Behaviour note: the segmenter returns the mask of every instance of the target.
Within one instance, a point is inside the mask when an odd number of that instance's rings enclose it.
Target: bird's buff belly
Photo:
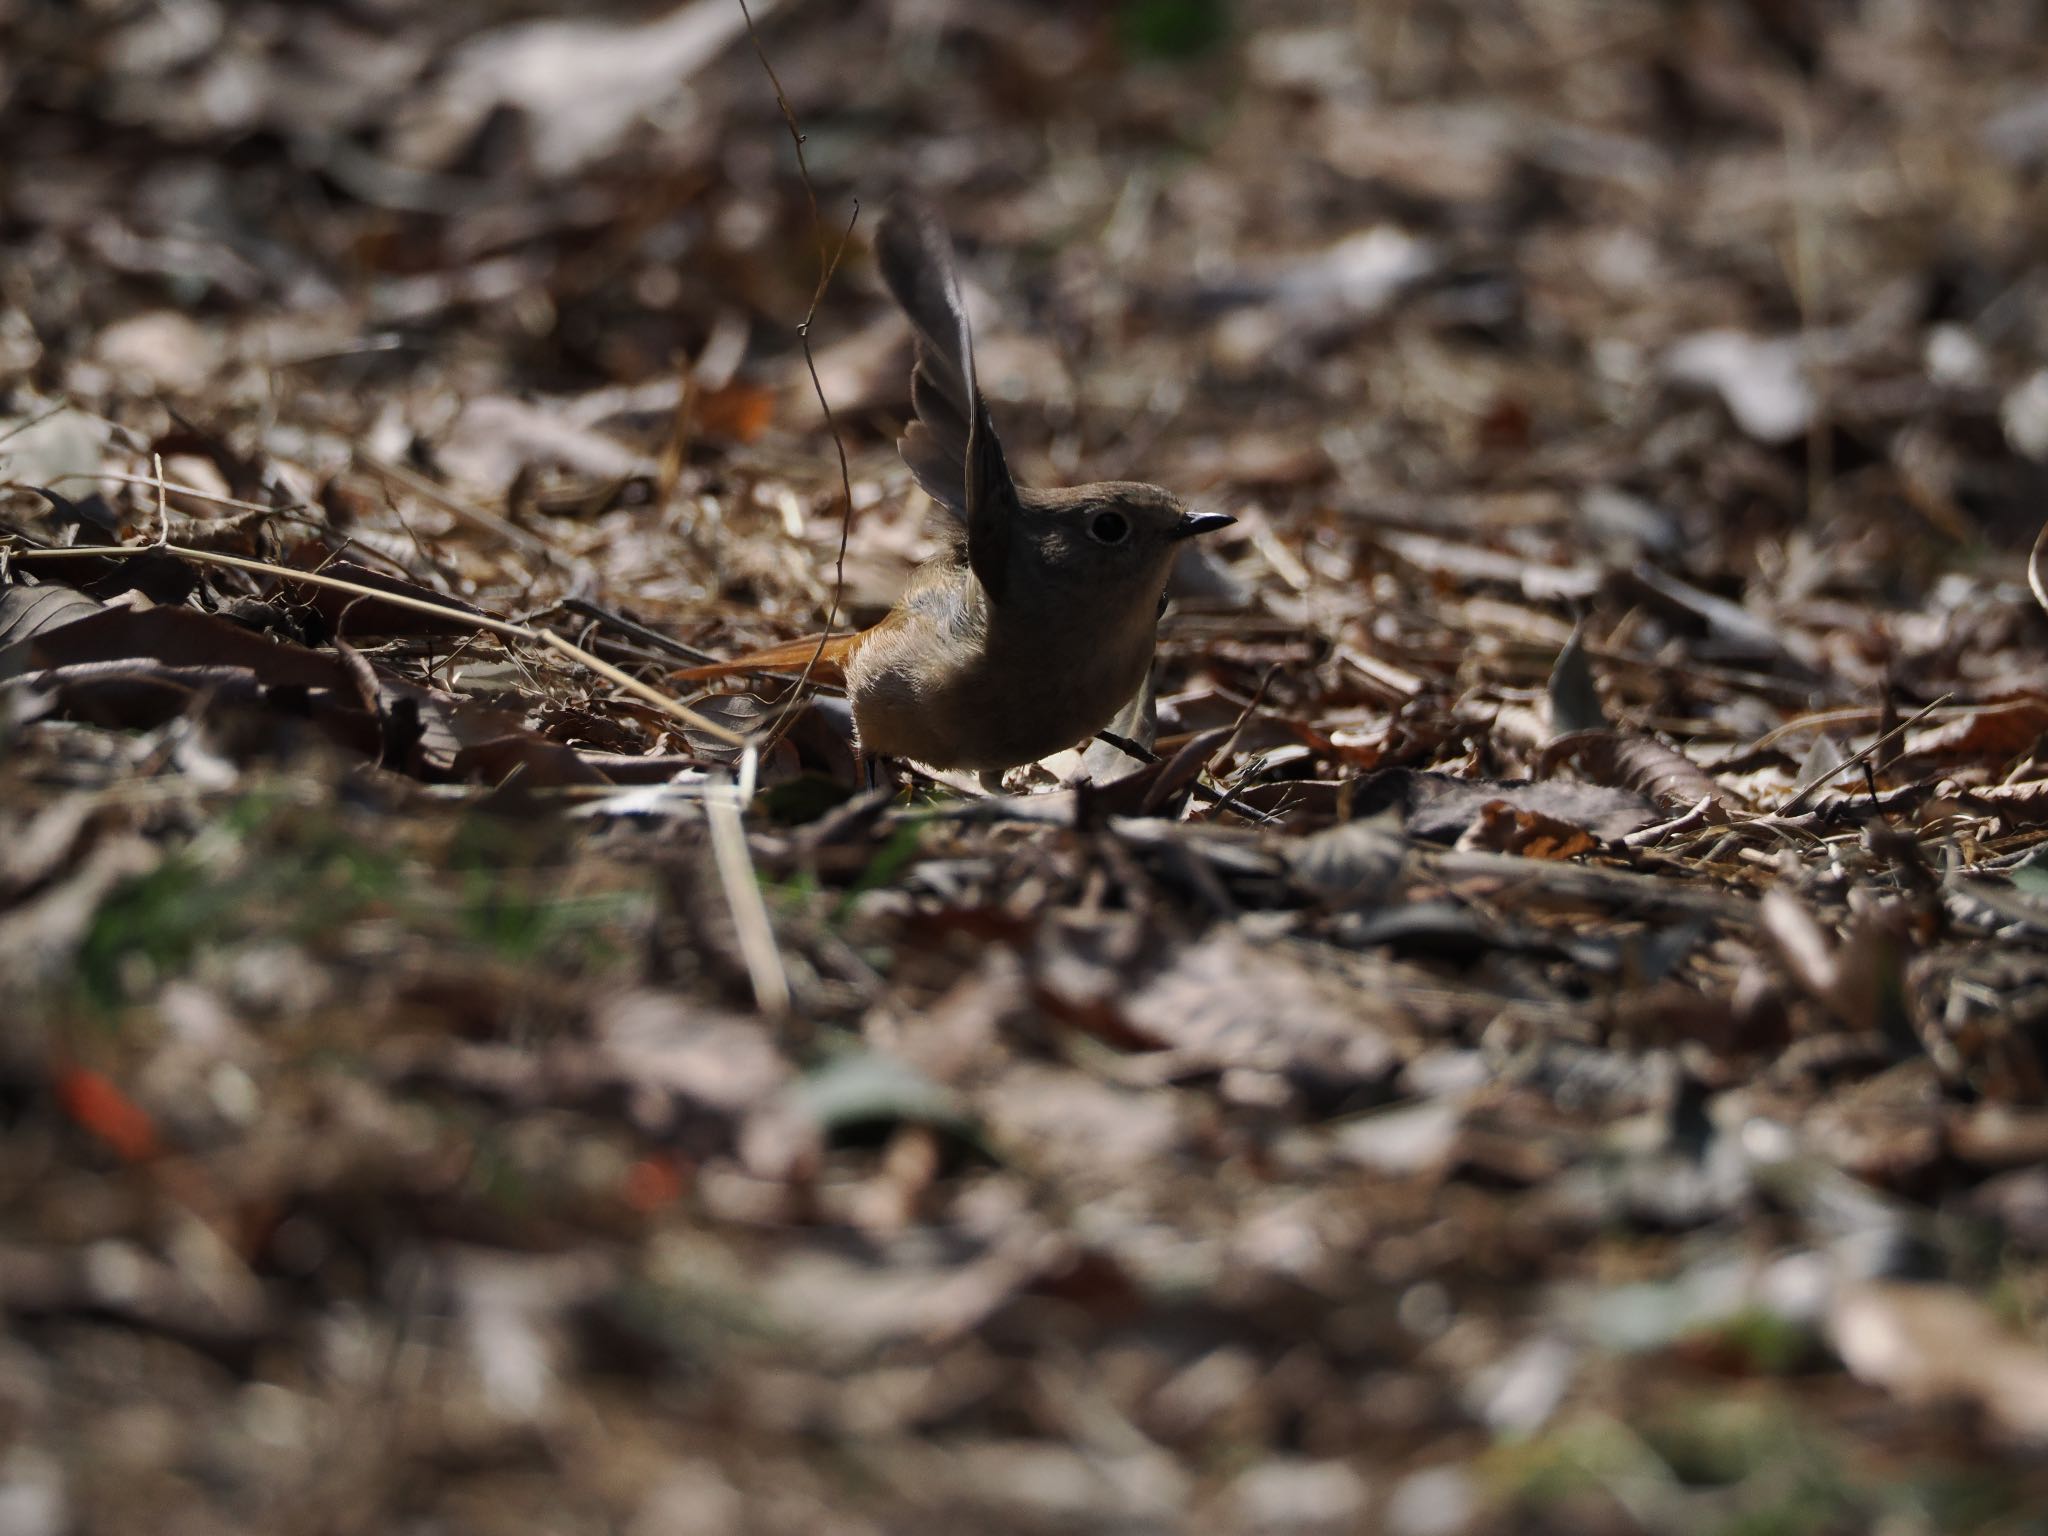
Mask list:
[[[1038,674],[1022,686],[979,667],[964,668],[949,675],[935,676],[887,656],[860,656],[849,669],[849,689],[860,746],[867,754],[905,758],[940,769],[998,770],[1037,760],[1073,746],[1106,725],[1142,684],[1150,657],[1093,659],[1092,664],[1051,677],[1044,666],[1027,669]]]

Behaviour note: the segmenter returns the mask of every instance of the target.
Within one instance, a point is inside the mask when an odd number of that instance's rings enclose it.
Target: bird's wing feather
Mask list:
[[[920,486],[964,524],[970,564],[992,601],[1002,601],[1011,520],[1017,509],[1017,491],[976,379],[971,334],[953,268],[950,241],[936,214],[920,202],[902,199],[885,211],[876,236],[876,253],[885,282],[909,318],[918,339],[911,399],[916,416],[899,441],[899,450]]]

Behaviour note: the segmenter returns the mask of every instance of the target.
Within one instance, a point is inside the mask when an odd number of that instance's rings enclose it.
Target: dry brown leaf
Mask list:
[[[420,778],[499,785],[517,773],[529,787],[606,784],[605,776],[571,748],[533,733],[514,714],[413,684],[376,669],[370,703],[380,724],[383,740],[380,755],[382,765]]]
[[[101,611],[103,605],[68,587],[11,585],[0,591],[0,676],[8,670],[6,659],[8,648],[47,630]]]
[[[1340,974],[1311,965],[1307,952],[1290,953],[1255,944],[1221,929],[1187,951],[1123,1001],[1123,1012],[1134,1026],[1172,1050],[1183,1063],[1292,1076],[1309,1075],[1350,1087],[1368,1088],[1383,1084],[1400,1064],[1398,1056],[1359,995]]]
[[[399,120],[394,137],[395,157],[411,166],[438,169],[450,163],[492,111],[506,106],[532,119],[531,152],[544,176],[569,175],[613,149],[642,117],[686,90],[690,78],[746,32],[739,8],[708,0],[691,0],[649,20],[621,24],[602,18],[550,18],[516,23],[478,34],[466,42],[438,75],[431,92]],[[772,11],[778,0],[752,0],[757,15]]]
[[[369,636],[469,636],[476,629],[453,619],[328,588],[283,583],[324,619],[330,632],[357,639]],[[333,560],[319,546],[309,546],[297,553],[297,562],[324,575],[462,612],[483,616],[483,611],[471,604],[410,581],[345,560]]]
[[[1460,836],[1455,846],[1460,851],[1494,851],[1541,859],[1568,859],[1595,850],[1600,844],[1583,828],[1537,812],[1516,809],[1502,801],[1490,801],[1480,808],[1478,819]]]
[[[347,688],[348,678],[336,658],[301,647],[283,644],[223,619],[186,608],[157,607],[144,610],[105,609],[33,635],[12,652],[21,668],[49,668],[87,663],[153,662],[170,668],[240,668],[266,687],[286,685],[319,688]]]
[[[2048,822],[2048,779],[2032,779],[2020,782],[1961,789],[1957,791],[1968,803],[1991,808],[2008,828],[2035,827]]]
[[[2048,1351],[2010,1332],[1979,1299],[1952,1285],[1869,1282],[1843,1286],[1831,1309],[1828,1328],[1837,1351],[1853,1374],[1911,1403],[1933,1405],[1966,1402],[1983,1410],[2000,1431],[2030,1441],[2048,1441]]]
[[[1615,840],[1661,819],[1657,806],[1641,795],[1626,790],[1561,781],[1467,780],[1444,774],[1390,768],[1361,781],[1353,801],[1353,814],[1367,817],[1387,807],[1399,807],[1409,835],[1431,841],[1455,842],[1487,814],[1523,814],[1581,829],[1602,840]]]
[[[487,397],[469,401],[445,438],[433,449],[436,460],[455,481],[494,496],[505,491],[522,471],[534,466],[556,466],[604,481],[656,474],[657,462],[596,427],[577,424],[566,412],[512,398]]]
[[[1801,987],[1848,1028],[1880,1035],[1901,1045],[1911,1040],[1904,1009],[1903,981],[1907,919],[1903,906],[1873,907],[1852,915],[1838,940],[1827,932],[1808,906],[1781,886],[1766,891],[1760,908],[1764,929],[1776,945],[1781,959]]]
[[[1546,777],[1565,764],[1572,765],[1593,782],[1632,790],[1648,796],[1667,811],[1680,812],[1706,802],[1705,818],[1713,823],[1730,820],[1730,802],[1739,799],[1678,750],[1654,738],[1601,731],[1584,731],[1556,738],[1543,749],[1536,766],[1538,777]]]
[[[2048,697],[2034,696],[1975,707],[1959,717],[1909,733],[1903,742],[1903,754],[1910,757],[1978,758],[2000,763],[2032,749],[2048,731]]]

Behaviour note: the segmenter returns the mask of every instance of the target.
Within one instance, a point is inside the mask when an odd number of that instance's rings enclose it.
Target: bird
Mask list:
[[[1233,524],[1227,513],[1191,510],[1168,489],[1121,480],[1050,489],[1022,485],[1010,471],[977,377],[972,339],[944,223],[922,198],[892,200],[877,225],[874,248],[881,276],[914,331],[911,419],[897,447],[915,482],[937,505],[938,550],[916,568],[889,614],[866,630],[824,638],[815,635],[673,675],[691,683],[759,672],[803,671],[848,693],[858,749],[867,758],[899,758],[937,769],[996,774],[1080,744],[1108,725],[1148,682],[1170,569],[1187,540]]]

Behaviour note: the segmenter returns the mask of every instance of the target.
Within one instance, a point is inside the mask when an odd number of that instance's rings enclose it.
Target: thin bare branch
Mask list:
[[[823,388],[815,361],[811,331],[818,309],[848,247],[861,210],[857,199],[836,248],[827,242],[820,201],[806,161],[804,135],[766,51],[746,0],[738,0],[753,48],[770,81],[792,141],[800,180],[805,190],[819,250],[820,274],[807,311],[797,330],[806,368],[835,448],[842,486],[841,529],[836,553],[832,594],[826,621],[814,652],[764,738],[764,746],[777,742],[788,729],[807,694],[810,679],[839,620],[844,595],[845,564],[853,512],[849,462],[842,433]]]

